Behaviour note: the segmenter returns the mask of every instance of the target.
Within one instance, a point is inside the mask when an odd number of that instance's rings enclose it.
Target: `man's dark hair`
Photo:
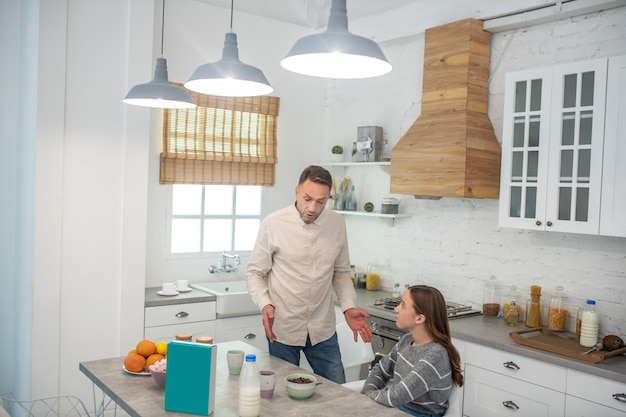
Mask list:
[[[310,165],[303,170],[300,177],[298,184],[299,185],[303,183],[308,179],[315,183],[325,185],[331,189],[332,185],[332,177],[330,173],[325,169],[319,166],[314,165]]]

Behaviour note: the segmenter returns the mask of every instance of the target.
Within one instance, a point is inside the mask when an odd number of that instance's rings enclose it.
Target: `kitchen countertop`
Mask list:
[[[162,289],[159,287],[145,288],[145,298],[144,307],[150,307],[179,304],[184,303],[192,303],[216,301],[216,296],[205,292],[193,289],[187,292],[181,292],[177,295],[173,296],[161,296],[156,293]]]
[[[262,369],[273,369],[277,371],[276,387],[272,399],[261,399],[260,415],[277,417],[312,416],[324,416],[329,414],[347,417],[377,416],[406,417],[405,413],[396,408],[388,408],[358,393],[324,378],[318,377],[319,382],[312,397],[305,400],[294,400],[288,397],[285,387],[284,376],[293,373],[308,373],[308,371],[286,362],[243,342],[235,341],[216,344],[217,348],[215,403],[214,417],[238,417],[238,391],[239,377],[229,375],[226,360],[226,352],[230,349],[240,349],[257,355],[258,366]],[[157,388],[150,376],[129,375],[122,370],[123,357],[83,362],[79,363],[79,369],[101,390],[132,417],[147,416],[151,417],[166,416],[191,416],[185,413],[167,412],[164,409],[164,390]]]
[[[518,344],[508,335],[512,331],[526,329],[525,325],[521,324],[516,327],[508,327],[503,319],[488,318],[481,316],[471,316],[463,318],[454,319],[449,321],[452,336],[459,339],[505,351],[579,371],[616,381],[626,384],[626,356],[622,355],[606,359],[599,363],[587,362]],[[392,310],[388,312],[369,307],[377,299],[391,296],[390,292],[380,291],[356,290],[357,296],[357,306],[364,309],[373,316],[379,317],[390,320],[395,320],[395,314]]]

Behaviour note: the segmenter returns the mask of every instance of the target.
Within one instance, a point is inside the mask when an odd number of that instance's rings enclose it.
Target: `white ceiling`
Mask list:
[[[626,0],[347,0],[346,4],[350,29],[359,25],[360,18],[376,16],[378,24],[364,23],[367,35],[380,41],[385,37],[392,39],[423,32],[427,28],[467,18],[473,18],[487,21],[485,28],[490,31],[508,30],[544,22],[593,12],[608,8],[626,5]],[[238,11],[318,30],[323,30],[327,25],[332,0],[234,0],[235,16]],[[206,4],[231,10],[231,0],[196,0]],[[494,30],[488,28],[489,23],[493,25]]]
[[[330,10],[332,0],[234,0],[234,11],[241,11],[260,16],[315,29],[326,26]],[[383,11],[402,7],[412,3],[433,3],[440,0],[353,0],[347,2],[348,18],[357,18],[379,13]],[[214,6],[230,9],[232,0],[198,0],[204,3]],[[443,0],[451,3],[467,1],[468,0]]]

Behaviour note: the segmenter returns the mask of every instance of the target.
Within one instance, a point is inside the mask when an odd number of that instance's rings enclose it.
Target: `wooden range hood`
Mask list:
[[[501,151],[487,113],[490,51],[490,33],[484,31],[482,22],[471,18],[425,30],[424,72],[421,115],[393,149],[392,154],[390,189],[392,193],[439,197],[498,198],[499,192]]]

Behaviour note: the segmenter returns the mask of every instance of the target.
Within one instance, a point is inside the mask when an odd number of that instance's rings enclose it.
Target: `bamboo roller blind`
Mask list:
[[[279,98],[270,96],[248,97],[229,97],[213,96],[189,92],[199,107],[192,109],[165,109],[163,116],[163,149],[160,160],[160,184],[219,184],[242,185],[275,185],[275,165],[277,161],[277,143],[276,134],[279,109]]]

